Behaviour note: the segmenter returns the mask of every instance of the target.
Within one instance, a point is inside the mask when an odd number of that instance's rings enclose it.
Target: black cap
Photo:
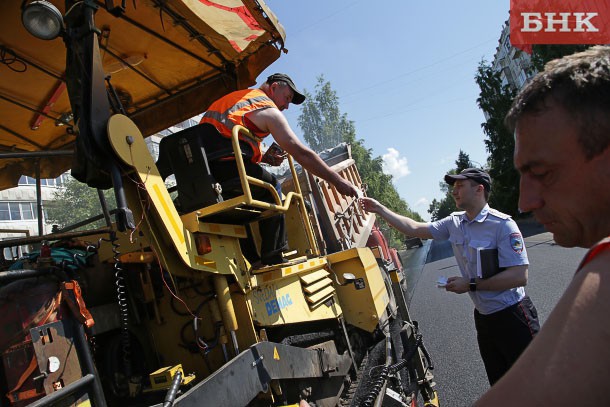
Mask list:
[[[271,84],[279,81],[287,83],[289,87],[293,90],[294,94],[291,103],[298,105],[304,102],[305,96],[298,90],[297,90],[296,86],[292,80],[288,75],[281,73],[275,73],[267,78],[266,83]]]
[[[458,180],[470,179],[480,184],[482,184],[487,191],[490,191],[491,187],[491,178],[488,173],[480,169],[474,168],[467,168],[460,172],[460,174],[449,174],[445,175],[444,179],[449,185],[453,185],[457,179]]]

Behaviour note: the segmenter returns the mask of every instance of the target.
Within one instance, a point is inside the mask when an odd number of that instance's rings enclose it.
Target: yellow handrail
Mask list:
[[[251,138],[251,134],[248,129],[239,125],[233,127],[231,140],[234,151],[236,163],[243,193],[242,195],[196,210],[197,216],[201,218],[222,212],[242,205],[246,205],[267,211],[287,212],[293,200],[299,202],[299,211],[302,218],[308,239],[314,255],[319,254],[313,233],[305,207],[304,201],[297,174],[292,157],[288,155],[289,166],[294,182],[295,191],[287,194],[283,203],[275,187],[269,183],[247,175],[239,141],[239,136],[240,132]],[[250,185],[258,186],[267,190],[272,194],[275,203],[271,203],[254,199],[252,196]]]

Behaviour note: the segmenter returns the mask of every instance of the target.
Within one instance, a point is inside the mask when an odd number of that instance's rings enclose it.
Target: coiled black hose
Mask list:
[[[373,377],[369,385],[370,389],[362,398],[359,404],[362,407],[372,407],[376,399],[388,378],[390,374],[390,366],[380,366],[378,369],[378,373]]]
[[[115,232],[111,232],[110,240],[112,247],[113,257],[114,261],[115,281],[117,298],[119,309],[121,325],[121,341],[123,357],[124,372],[127,378],[131,378],[131,344],[129,328],[129,320],[127,298],[127,292],[119,249],[120,245],[117,243],[118,239]]]
[[[390,375],[404,369],[414,356],[423,342],[423,338],[421,334],[416,334],[416,341],[415,346],[413,346],[401,361],[395,364],[388,366],[379,366],[369,385],[370,390],[362,397],[358,405],[362,407],[372,407],[380,392]]]

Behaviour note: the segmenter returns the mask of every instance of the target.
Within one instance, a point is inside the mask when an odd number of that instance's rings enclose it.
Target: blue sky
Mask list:
[[[309,1],[265,0],[286,30],[286,47],[288,51],[259,76],[257,84],[261,83],[273,72],[287,72],[299,87],[313,93],[319,75],[323,75],[337,93],[340,108],[355,124],[357,137],[364,140],[365,146],[373,150],[374,156],[384,156],[387,172],[393,174],[395,186],[403,199],[425,219],[430,219],[427,210],[432,199],[443,197],[438,186],[444,174],[454,166],[460,149],[469,154],[472,161],[484,164],[487,158],[481,124],[485,118],[476,103],[479,91],[474,79],[479,61],[493,59],[504,22],[508,19],[509,0],[467,0],[463,2],[445,1],[409,1],[389,0],[374,2],[359,0]],[[294,131],[302,137],[297,121],[301,107],[292,105],[285,113]]]

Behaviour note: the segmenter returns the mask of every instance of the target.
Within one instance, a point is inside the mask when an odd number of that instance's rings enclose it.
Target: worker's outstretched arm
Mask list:
[[[284,116],[278,109],[270,108],[253,112],[248,117],[262,130],[269,131],[273,136],[277,143],[308,171],[334,185],[338,192],[344,195],[356,197],[358,193],[357,188],[334,171],[313,151],[304,145],[293,132]]]

